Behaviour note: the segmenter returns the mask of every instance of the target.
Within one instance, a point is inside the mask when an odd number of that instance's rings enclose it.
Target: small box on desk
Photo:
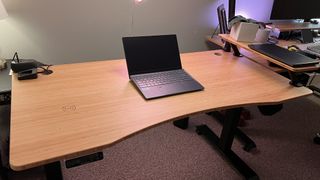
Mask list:
[[[18,62],[19,63],[13,62],[11,63],[11,67],[12,71],[16,73],[27,70],[35,68],[37,68],[37,64],[35,60],[31,59],[23,59]]]
[[[256,34],[259,27],[259,25],[257,24],[243,22],[239,22],[239,23],[234,24],[231,29],[230,36],[236,40],[238,41],[247,42],[254,42],[255,38],[256,38]]]

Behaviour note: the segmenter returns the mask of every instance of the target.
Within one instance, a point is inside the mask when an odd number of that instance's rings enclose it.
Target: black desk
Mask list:
[[[3,167],[3,163],[7,165],[4,166],[8,166],[8,159],[9,151],[8,147],[9,147],[8,143],[9,143],[10,115],[11,92],[11,77],[9,74],[11,67],[10,60],[7,60],[7,68],[2,70],[0,70],[0,119],[0,175],[2,179],[8,179],[8,169]]]
[[[11,76],[9,74],[11,67],[10,60],[7,60],[7,68],[2,70],[0,70],[0,105],[7,104],[9,104],[11,99]]]

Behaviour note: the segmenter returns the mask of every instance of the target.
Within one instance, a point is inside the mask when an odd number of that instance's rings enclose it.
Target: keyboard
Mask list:
[[[168,71],[153,73],[143,74],[135,77],[135,80],[137,85],[142,88],[149,87],[157,86],[166,84],[170,84],[179,82],[184,81],[193,80],[187,73],[182,70],[171,70],[173,71]]]
[[[307,50],[309,50],[318,54],[320,54],[320,43],[312,43],[312,44],[307,46]]]
[[[254,50],[260,53],[270,57],[276,60],[292,67],[297,67],[314,66],[314,65],[319,63],[319,61],[303,55],[296,52],[293,52],[286,49],[273,44],[250,44],[249,47]]]

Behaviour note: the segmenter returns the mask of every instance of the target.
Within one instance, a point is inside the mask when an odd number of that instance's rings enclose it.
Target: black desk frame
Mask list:
[[[236,133],[238,129],[237,128],[243,108],[239,108],[235,108],[226,110],[225,117],[223,121],[223,128],[221,133],[220,138],[206,125],[201,125],[196,127],[196,132],[201,135],[212,145],[219,150],[222,155],[248,180],[260,180],[257,174],[238,156],[231,150],[232,144]],[[188,126],[188,118],[183,119],[179,120],[173,122],[174,125],[182,129],[186,129]]]
[[[235,109],[230,109],[226,111],[226,117],[224,121],[223,122],[223,128],[220,137],[217,136],[210,128],[205,125],[203,125],[197,126],[196,131],[199,135],[201,135],[212,145],[219,150],[222,155],[248,180],[258,180],[259,178],[257,174],[237,155],[231,150],[231,148],[235,135],[237,127],[240,117],[242,109],[243,108],[233,108]]]

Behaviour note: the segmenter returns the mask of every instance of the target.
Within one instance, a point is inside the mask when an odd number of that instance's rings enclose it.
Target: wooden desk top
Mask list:
[[[312,24],[309,22],[300,22],[302,23],[294,22],[274,22],[273,24],[269,25],[266,26],[269,28],[277,28],[282,32],[295,30],[310,29],[320,29],[320,24]]]
[[[183,68],[205,87],[204,91],[189,93],[147,101],[143,98],[129,81],[126,66],[124,60],[102,61],[74,64],[70,64],[53,66],[54,73],[48,76],[41,75],[33,80],[19,81],[13,76],[12,89],[12,96],[10,144],[10,165],[13,170],[22,170],[42,165],[63,159],[94,152],[105,148],[138,132],[152,127],[161,123],[186,117],[193,114],[247,105],[272,104],[311,94],[311,90],[304,87],[297,88],[289,85],[289,80],[263,67],[244,58],[236,58],[230,53],[225,53],[221,50],[181,54]]]
[[[320,68],[319,65],[310,66],[304,67],[295,68],[278,61],[272,58],[258,52],[248,47],[249,44],[251,44],[253,43],[239,42],[235,40],[228,34],[219,34],[220,37],[225,40],[237,46],[247,50],[254,53],[271,62],[290,71],[295,72],[304,72],[317,70]],[[284,44],[279,44],[280,46],[285,45],[291,45],[289,44],[290,43],[286,44],[282,43]]]

